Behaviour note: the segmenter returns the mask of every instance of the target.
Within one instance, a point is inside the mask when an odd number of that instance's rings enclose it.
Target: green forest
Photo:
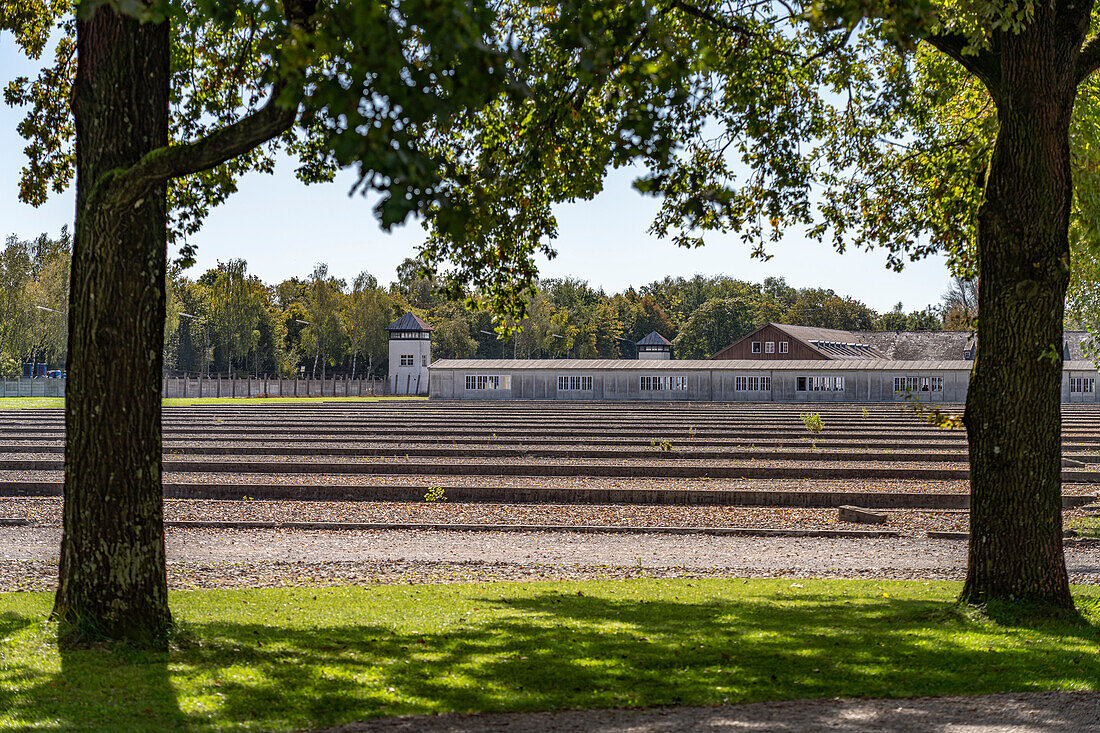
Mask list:
[[[408,310],[417,314],[434,326],[433,358],[548,358],[634,358],[634,342],[653,330],[673,341],[676,358],[706,358],[766,321],[855,330],[912,330],[967,329],[975,300],[973,284],[960,281],[952,285],[939,304],[905,314],[900,306],[881,314],[860,301],[824,288],[793,288],[780,277],[753,283],[722,275],[669,278],[610,294],[579,279],[543,279],[527,306],[527,316],[512,335],[501,337],[489,310],[478,309],[476,292],[461,300],[448,299],[430,279],[422,279],[417,261],[408,259],[398,267],[396,281],[384,285],[366,271],[349,280],[333,275],[323,263],[309,273],[271,284],[250,273],[246,261],[234,258],[195,277],[176,268],[169,273],[164,354],[167,373],[303,376],[381,377],[387,373],[387,344],[384,327]],[[0,256],[0,352],[3,377],[18,376],[24,362],[46,362],[50,368],[64,368],[67,342],[66,320],[71,238],[67,229],[54,239],[44,234],[30,241],[10,235]]]

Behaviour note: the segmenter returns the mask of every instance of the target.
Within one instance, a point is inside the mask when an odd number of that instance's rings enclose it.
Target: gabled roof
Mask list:
[[[640,340],[636,342],[636,345],[649,346],[672,346],[671,342],[656,331],[652,331]]]
[[[755,337],[757,333],[769,326],[786,334],[792,339],[802,343],[809,349],[822,355],[824,359],[835,360],[842,359],[851,360],[887,358],[883,353],[867,342],[859,339],[851,332],[842,330],[774,323],[768,323],[718,352],[712,359],[722,359],[718,356],[735,345]]]
[[[768,325],[785,333],[805,344],[814,351],[831,360],[872,359],[887,359],[893,361],[949,361],[973,359],[976,337],[972,331],[851,331],[784,324],[772,323]],[[1086,331],[1065,331],[1063,355],[1066,362],[1082,362],[1091,359],[1089,348],[1090,334]],[[754,337],[760,329],[735,342],[736,344]]]
[[[424,321],[409,311],[384,329],[390,331],[434,331],[434,329]]]
[[[1068,357],[1065,361],[1086,361],[1092,359],[1091,346],[1092,338],[1089,332],[1085,331],[1065,331],[1064,336],[1065,346],[1068,353]]]

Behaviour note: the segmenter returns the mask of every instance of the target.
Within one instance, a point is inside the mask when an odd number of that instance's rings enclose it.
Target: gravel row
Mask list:
[[[165,547],[177,588],[188,582],[200,587],[229,587],[390,582],[460,582],[575,577],[634,577],[651,574],[660,577],[811,577],[911,579],[961,579],[966,568],[967,542],[916,538],[869,539],[637,534],[630,535],[566,532],[355,531],[268,529],[245,530],[168,528]],[[61,535],[58,527],[0,527],[0,589],[31,588],[33,583],[52,582]],[[1100,584],[1100,546],[1066,544],[1067,568],[1073,583]]]
[[[352,585],[435,584],[589,580],[747,578],[831,579],[963,581],[966,568],[905,569],[809,570],[797,567],[783,569],[656,567],[640,567],[629,565],[528,565],[500,562],[437,562],[403,560],[399,561],[256,562],[222,563],[171,561],[167,563],[168,583],[172,590],[316,587]],[[58,565],[53,561],[0,560],[0,592],[54,591],[57,585]],[[1070,582],[1076,585],[1100,585],[1095,574],[1070,573]]]
[[[428,584],[524,582],[575,580],[620,580],[642,578],[664,579],[669,578],[701,579],[706,578],[812,578],[922,580],[963,580],[964,571],[948,570],[932,572],[901,571],[879,572],[807,572],[793,568],[782,572],[718,568],[710,570],[679,567],[654,568],[630,566],[584,565],[550,565],[528,566],[512,563],[473,562],[457,563],[402,560],[395,562],[370,561],[282,562],[203,563],[168,561],[167,566],[169,587],[174,590],[303,587],[387,584]],[[50,561],[0,560],[0,592],[27,591],[54,591],[57,584],[58,564]]]
[[[430,474],[376,475],[366,474],[327,475],[323,474],[278,474],[242,473],[232,475],[232,483],[243,485],[365,486],[416,485],[445,487],[452,486],[509,486],[513,487],[659,489],[699,490],[818,491],[894,493],[968,493],[970,483],[965,480],[940,480],[918,481],[903,479],[800,479],[658,478],[482,476],[442,476]],[[0,471],[0,483],[35,481],[59,482],[63,480],[63,471]],[[225,484],[227,475],[220,473],[181,472],[166,472],[165,482]],[[1100,486],[1087,483],[1064,483],[1063,495],[1092,495],[1100,493]]]
[[[691,466],[775,468],[788,467],[830,469],[871,468],[897,470],[924,468],[958,470],[966,467],[957,462],[933,461],[841,461],[794,459],[785,460],[743,459],[703,459],[677,458],[675,450],[662,453],[656,449],[654,458],[564,458],[529,456],[504,457],[484,456],[464,456],[450,457],[393,455],[389,456],[298,455],[243,455],[193,454],[171,459],[189,462],[236,463],[347,464],[420,464],[437,465],[444,462],[449,465],[554,466],[562,465],[579,467],[592,466],[621,466],[640,467]],[[30,461],[61,460],[60,457],[46,456],[40,453],[0,453],[0,460],[26,460]]]
[[[415,503],[390,502],[165,500],[166,521],[262,521],[275,522],[316,521],[329,522],[627,526],[652,527],[743,527],[781,529],[840,529],[883,528],[897,531],[905,536],[923,536],[929,531],[968,531],[968,514],[958,511],[890,510],[886,524],[873,526],[838,522],[836,509],[619,505],[506,504],[433,502]],[[61,525],[61,498],[0,498],[0,518],[25,519],[36,525]],[[1066,521],[1071,521],[1085,514],[1080,509],[1064,512]]]

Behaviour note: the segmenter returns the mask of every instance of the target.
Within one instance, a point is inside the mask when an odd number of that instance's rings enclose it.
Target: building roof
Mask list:
[[[1069,353],[1065,361],[1075,361],[1090,360],[1092,355],[1089,353],[1091,348],[1092,337],[1088,331],[1065,331],[1064,336],[1065,346]]]
[[[871,345],[879,351],[887,358],[895,360],[930,359],[950,360],[966,358],[965,354],[972,349],[975,342],[973,333],[969,331],[857,331],[852,333],[853,337]]]
[[[637,342],[636,345],[647,346],[667,346],[671,347],[672,343],[656,331],[652,331]]]
[[[867,371],[879,370],[902,371],[971,371],[974,362],[965,360],[913,360],[901,361],[885,359],[825,360],[688,360],[578,359],[443,359],[431,365],[431,370],[457,370],[494,372],[518,370],[587,370],[594,371],[635,370],[672,372],[693,371],[850,371],[854,370]],[[1096,366],[1090,361],[1063,362],[1064,370],[1096,372]]]
[[[895,361],[919,361],[923,360],[946,361],[972,359],[977,337],[972,331],[850,331],[774,323],[769,325],[804,343],[813,350],[831,360],[858,359],[887,359]],[[1086,348],[1091,337],[1087,331],[1065,331],[1064,336],[1064,357],[1067,362],[1087,361],[1091,358]],[[755,337],[755,331],[736,343]]]
[[[718,352],[711,359],[724,360],[720,355],[735,345],[756,337],[761,330],[769,326],[786,334],[792,339],[802,343],[809,349],[820,354],[828,360],[847,359],[878,359],[885,358],[884,354],[872,345],[857,338],[853,332],[843,330],[773,323],[761,327]]]
[[[407,312],[393,323],[386,327],[386,331],[434,331],[433,327],[411,312]]]

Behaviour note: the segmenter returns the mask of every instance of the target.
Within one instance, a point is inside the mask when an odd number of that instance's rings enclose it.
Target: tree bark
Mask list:
[[[994,600],[1032,602],[1068,609],[1073,608],[1062,546],[1061,481],[1061,397],[1064,300],[1069,279],[1069,223],[1072,189],[1068,136],[1076,89],[1076,63],[1088,16],[1069,20],[1047,6],[1037,7],[1035,22],[1018,34],[1003,33],[995,42],[999,48],[999,82],[991,89],[998,108],[999,130],[986,184],[985,200],[978,213],[979,302],[977,334],[978,348],[965,413],[970,459],[971,502],[968,571],[961,599],[974,605]]]
[[[115,174],[168,142],[169,24],[144,23],[119,15],[104,4],[90,18],[77,21],[78,63],[73,102],[76,125],[77,207],[70,291],[68,373],[66,408],[65,494],[59,586],[54,607],[63,643],[81,643],[98,639],[123,640],[145,646],[164,647],[171,620],[167,599],[161,478],[161,421],[160,384],[165,313],[166,215],[165,184],[153,184],[137,200],[119,193]]]

